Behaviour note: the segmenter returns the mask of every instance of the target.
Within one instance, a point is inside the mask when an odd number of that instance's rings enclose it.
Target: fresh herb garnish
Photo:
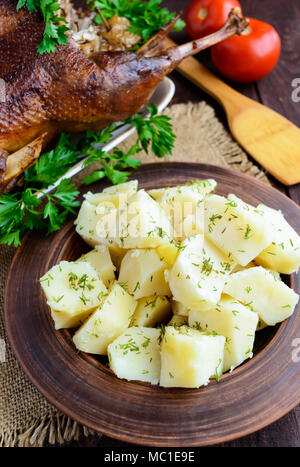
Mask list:
[[[144,335],[145,341],[141,344],[143,348],[147,348],[151,340],[151,339],[145,336]]]
[[[38,186],[41,188],[46,188],[54,183],[59,178],[65,174],[67,170],[77,162],[79,157],[78,151],[75,145],[70,142],[71,134],[62,133],[54,149],[46,153],[39,157],[33,166],[26,170],[24,174],[25,176],[25,186]]]
[[[105,19],[109,19],[115,15],[127,18],[130,22],[129,30],[137,35],[141,36],[141,42],[136,46],[138,47],[144,43],[164,26],[175,18],[175,13],[171,13],[167,8],[162,8],[158,5],[162,4],[162,0],[152,0],[148,1],[136,0],[86,0],[87,4],[92,4],[92,9],[100,9]],[[60,7],[58,0],[19,0],[17,4],[17,10],[26,7],[31,14],[40,10],[45,24],[44,34],[42,42],[38,45],[37,49],[40,54],[52,52],[56,50],[57,45],[67,44],[68,38],[67,33],[69,26],[66,19],[58,14]],[[179,19],[174,26],[175,31],[181,30],[185,25],[184,21]],[[99,24],[103,22],[100,15],[98,13],[95,17],[95,23]]]
[[[222,215],[215,214],[213,215],[209,218],[210,222],[210,225],[209,223],[208,228],[209,232],[213,232],[212,231],[213,226],[216,226],[215,221],[218,220],[222,219]]]
[[[160,324],[159,328],[160,330],[160,334],[158,338],[158,342],[160,345],[163,339],[164,339],[166,330],[166,326],[164,324]]]
[[[27,229],[32,230],[46,230],[48,234],[60,229],[70,212],[75,214],[75,208],[79,208],[80,204],[76,199],[79,193],[69,179],[63,179],[53,193],[45,195],[47,202],[41,210],[42,200],[36,197],[36,193],[41,190],[37,188],[27,188],[22,192],[3,194],[0,199],[0,243],[4,244],[13,245],[16,247],[20,245],[22,236],[24,235]]]
[[[209,259],[204,259],[202,265],[201,273],[203,273],[208,276],[209,276],[213,269],[213,261],[212,263],[211,258],[207,258]]]
[[[141,162],[134,158],[133,156],[143,150],[148,153],[150,148],[155,155],[160,158],[172,153],[176,136],[174,135],[169,117],[164,115],[158,115],[158,109],[154,104],[147,107],[150,116],[145,119],[138,114],[124,121],[123,124],[129,124],[135,126],[137,133],[137,140],[126,153],[118,148],[116,148],[110,153],[94,148],[95,144],[102,144],[108,141],[113,135],[113,131],[120,127],[116,124],[110,125],[109,130],[98,131],[96,135],[88,131],[86,135],[86,140],[83,144],[83,149],[89,156],[83,165],[86,166],[94,162],[99,162],[101,165],[101,169],[94,172],[83,180],[87,185],[106,177],[114,184],[124,183],[128,178],[131,173],[122,169],[135,169],[139,167]]]
[[[29,12],[33,13],[39,10],[41,11],[45,24],[44,34],[42,42],[38,45],[37,49],[40,54],[54,52],[57,45],[67,44],[68,37],[66,33],[69,29],[66,19],[56,14],[60,10],[60,6],[58,0],[19,0],[17,6],[17,11],[23,7],[26,6]]]
[[[215,373],[214,377],[217,382],[219,382],[220,378],[219,379],[218,369],[222,362],[222,361],[221,357],[218,362],[218,365],[216,366]]]
[[[253,231],[249,224],[247,224],[245,233],[244,234],[244,239],[248,240],[253,234]],[[252,235],[251,234],[252,232]]]
[[[175,13],[171,13],[167,8],[160,8],[161,0],[152,0],[148,1],[136,0],[87,0],[88,4],[93,4],[93,9],[100,9],[105,19],[109,19],[113,16],[116,15],[127,18],[130,22],[129,31],[142,37],[142,43],[146,41],[156,33],[164,26],[175,18]],[[174,26],[174,30],[177,31],[181,30],[186,24],[181,20],[178,20]],[[98,13],[95,18],[95,22],[100,24],[104,21]]]
[[[225,203],[227,205],[232,207],[236,207],[238,206],[237,202],[233,201],[234,200],[229,200],[229,201]]]
[[[153,105],[148,107],[149,119],[145,119],[139,115],[130,118],[121,124],[133,124],[137,131],[137,142],[125,153],[116,147],[111,154],[99,149],[95,149],[95,145],[105,144],[113,135],[113,131],[120,127],[120,124],[113,124],[103,130],[96,132],[88,131],[84,133],[76,146],[70,142],[71,135],[62,133],[55,148],[41,156],[32,167],[25,171],[23,192],[19,189],[16,193],[3,194],[0,200],[0,242],[18,247],[27,229],[34,230],[46,230],[48,234],[60,229],[65,221],[69,213],[73,213],[81,205],[76,199],[79,193],[69,179],[62,179],[55,191],[50,194],[43,193],[47,200],[46,205],[42,206],[43,201],[35,195],[52,185],[85,154],[89,155],[85,162],[85,166],[96,161],[101,164],[101,169],[95,171],[83,180],[87,185],[106,177],[114,184],[124,183],[128,178],[130,171],[124,171],[125,168],[136,169],[141,163],[132,156],[151,145],[152,152],[159,157],[171,152],[174,145],[175,135],[171,132],[172,128],[169,117],[157,115],[157,108]],[[158,149],[158,141],[161,137],[164,141],[163,145]],[[152,137],[157,143],[153,144]]]
[[[126,355],[129,351],[132,352],[139,352],[140,350],[133,338],[130,338],[127,343],[123,344],[119,344],[120,349],[123,350],[124,350],[123,355]]]

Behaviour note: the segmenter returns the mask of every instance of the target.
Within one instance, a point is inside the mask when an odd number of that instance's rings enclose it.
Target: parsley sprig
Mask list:
[[[85,167],[95,161],[101,166],[83,180],[86,185],[105,178],[114,184],[122,183],[127,180],[132,170],[138,168],[142,162],[133,157],[143,149],[147,152],[151,149],[156,156],[161,157],[172,152],[175,139],[169,117],[159,115],[156,106],[148,106],[149,118],[145,119],[139,114],[128,119],[121,124],[112,124],[103,130],[96,132],[88,131],[81,135],[77,144],[73,144],[71,134],[62,133],[54,149],[42,155],[31,168],[27,169],[24,174],[24,186],[13,193],[4,193],[0,199],[0,243],[19,246],[23,235],[28,230],[44,230],[49,234],[61,228],[69,213],[73,213],[80,204],[77,200],[79,193],[68,178],[62,178],[55,191],[49,194],[44,191],[59,180],[85,154],[89,155],[84,163]],[[113,136],[113,132],[125,124],[132,124],[137,130],[137,139],[130,149],[126,152],[117,147],[110,153],[98,147],[109,141]],[[37,196],[37,193],[42,193],[47,202]]]
[[[51,185],[62,176],[66,173],[66,171],[78,161],[78,151],[76,145],[71,142],[71,134],[62,133],[55,148],[47,153],[43,154],[36,162],[34,165],[25,172],[25,182],[26,186],[38,186],[41,188],[46,188]]]
[[[134,33],[141,36],[142,40],[138,47],[160,30],[160,28],[170,22],[175,17],[175,13],[172,13],[166,8],[159,7],[163,0],[152,0],[148,1],[138,0],[86,0],[87,4],[92,4],[92,9],[100,9],[106,19],[110,19],[114,15],[125,17],[131,22],[129,30]],[[17,10],[26,7],[31,14],[40,10],[42,14],[45,24],[43,39],[37,49],[40,54],[54,52],[57,45],[66,44],[68,39],[67,32],[69,29],[66,19],[58,15],[60,8],[58,0],[19,0],[17,4]],[[186,25],[182,20],[177,20],[174,30],[179,31]],[[98,13],[95,17],[95,21],[98,25],[103,22]]]
[[[164,115],[158,115],[158,110],[155,104],[147,107],[149,116],[146,120],[139,115],[136,115],[124,121],[124,124],[130,124],[135,127],[138,135],[137,140],[126,153],[118,148],[116,148],[109,154],[101,149],[95,149],[93,146],[86,151],[89,155],[84,164],[86,166],[94,162],[100,162],[103,167],[99,170],[95,171],[82,181],[88,185],[105,177],[107,177],[113,184],[124,183],[131,173],[121,170],[127,168],[135,169],[139,167],[141,163],[136,159],[133,156],[143,150],[148,153],[150,148],[155,155],[160,158],[171,153],[174,146],[175,136],[173,132],[169,117]],[[113,131],[118,127],[112,124],[109,128],[92,135],[94,142],[101,143],[107,142],[112,137]]]
[[[137,131],[138,137],[137,144],[138,142],[147,154],[149,152],[150,146],[153,153],[158,157],[163,157],[166,155],[171,153],[174,146],[175,135],[172,130],[172,126],[169,117],[165,115],[158,115],[158,108],[154,105],[152,105],[147,108],[150,116],[146,119],[142,119],[139,115],[136,115],[127,120],[126,122],[133,125]]]
[[[39,189],[27,188],[22,192],[3,194],[0,199],[0,240],[2,244],[14,245],[16,247],[20,245],[22,237],[27,230],[45,230],[49,233],[59,230],[70,212],[75,214],[75,208],[79,207],[80,203],[76,199],[79,193],[68,179],[63,179],[53,194],[45,194],[47,200],[42,210],[38,208],[43,204],[43,201],[35,195]]]
[[[130,22],[129,32],[130,31],[142,37],[142,43],[146,41],[156,33],[164,26],[175,18],[176,13],[172,13],[166,8],[161,8],[160,5],[163,0],[152,0],[148,1],[136,0],[87,0],[87,4],[92,4],[92,9],[100,9],[105,19],[109,19],[113,16],[116,15],[127,18]],[[185,25],[184,21],[178,20],[174,26],[174,30],[177,31],[181,30]],[[103,22],[99,14],[95,15],[95,22],[99,24]]]
[[[39,43],[37,50],[40,54],[54,52],[56,49],[57,44],[67,44],[68,37],[66,33],[69,29],[66,19],[57,14],[58,10],[60,10],[60,6],[57,0],[19,0],[17,4],[17,11],[26,5],[28,11],[32,13],[41,10],[45,24],[43,39],[40,45]]]

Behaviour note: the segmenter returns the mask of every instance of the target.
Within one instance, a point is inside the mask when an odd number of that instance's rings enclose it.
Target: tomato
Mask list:
[[[185,17],[186,27],[188,34],[193,40],[213,33],[222,27],[225,23],[232,8],[241,7],[239,1],[235,0],[194,0],[188,7]]]
[[[250,22],[246,31],[239,36],[232,37],[212,47],[211,52],[212,60],[215,66],[220,73],[231,80],[244,83],[257,81],[267,75],[275,66],[279,59],[281,47],[281,41],[277,32],[270,24],[254,19],[250,18]]]

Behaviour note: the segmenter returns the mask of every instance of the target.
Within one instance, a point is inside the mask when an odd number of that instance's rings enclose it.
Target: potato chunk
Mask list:
[[[177,258],[181,246],[180,244],[176,242],[171,240],[171,242],[164,245],[159,246],[156,250],[160,258],[162,258],[164,262],[171,266],[174,264]]]
[[[169,301],[167,297],[161,296],[157,296],[153,295],[151,296],[142,298],[138,300],[138,304],[130,324],[130,326],[154,327],[158,324],[165,322],[169,318],[171,314],[171,306]]]
[[[170,198],[170,191],[175,189],[176,190],[180,189],[187,186],[192,188],[194,192],[204,196],[215,190],[217,183],[214,179],[207,179],[205,180],[195,180],[191,182],[186,183],[186,184],[173,187],[154,189],[148,191],[149,195],[153,197],[156,201],[161,202],[164,195]]]
[[[192,236],[204,232],[204,197],[198,188],[198,186],[193,184],[188,184],[180,186],[165,189],[164,192],[160,198],[159,203],[162,208],[171,221],[174,233],[174,238],[181,240],[189,236]]]
[[[269,246],[257,256],[255,260],[257,263],[263,266],[277,271],[284,274],[290,274],[294,272],[297,272],[300,266],[300,237],[297,233],[288,223],[281,212],[260,204],[257,209],[272,227],[271,232],[271,242]]]
[[[128,328],[137,303],[119,284],[115,283],[112,287],[110,291],[101,304],[79,329],[75,334],[72,341],[79,350],[89,353],[106,355],[108,345],[112,342]]]
[[[204,197],[194,190],[189,186],[179,188],[178,192],[175,191],[173,197],[169,198],[173,194],[168,192],[168,197],[164,195],[160,204],[166,213],[170,216],[174,229],[174,235],[176,239],[182,240],[190,236],[196,235],[200,233],[204,233]]]
[[[299,297],[295,292],[275,276],[269,271],[260,266],[251,268],[233,274],[228,277],[227,282],[224,288],[224,293],[230,295],[243,303],[252,310],[258,313],[260,319],[268,325],[273,325],[286,319],[291,316],[298,301]]]
[[[116,193],[125,193],[129,196],[137,192],[138,188],[138,180],[132,180],[121,184],[115,185],[110,186],[103,189],[103,193],[115,194]]]
[[[252,357],[252,352],[254,341],[256,328],[258,323],[258,317],[257,313],[253,312],[247,307],[230,297],[224,295],[216,307],[210,310],[205,311],[191,310],[189,314],[189,326],[199,328],[203,330],[214,331],[226,337],[224,353],[223,372],[233,369],[247,359]]]
[[[202,235],[197,235],[186,240],[183,244],[184,249],[180,252],[176,261],[172,269],[165,272],[166,279],[169,283],[174,300],[180,302],[188,308],[197,309],[210,309],[220,300],[221,294],[227,277],[235,263],[223,253],[207,240],[204,240]]]
[[[120,247],[128,249],[139,248],[157,248],[158,246],[168,244],[172,238],[172,232],[171,225],[169,220],[160,207],[144,190],[140,190],[126,201],[118,211],[117,222],[119,231],[118,235]]]
[[[190,309],[178,301],[172,300],[171,302],[172,312],[176,315],[187,317],[188,317]]]
[[[205,233],[212,242],[225,253],[233,258],[240,265],[245,266],[263,251],[271,242],[270,226],[258,212],[256,209],[233,195],[229,195],[227,199],[221,196],[215,195],[209,195],[205,201]]]
[[[116,242],[115,235],[116,237],[117,231],[116,227],[117,209],[109,205],[103,203],[96,206],[86,200],[82,204],[75,222],[77,232],[87,243],[93,247],[103,244],[112,247],[119,247]]]
[[[80,257],[78,261],[83,262],[81,261],[87,262],[93,266],[93,267],[99,275],[106,287],[110,287],[109,286],[115,279],[115,275],[114,271],[116,269],[112,262],[108,247],[103,245],[99,245],[93,250],[87,253]]]
[[[110,367],[117,377],[128,380],[137,380],[151,383],[152,384],[158,384],[159,380],[161,363],[160,354],[159,340],[160,330],[146,327],[133,327],[128,329],[108,346],[108,354]]]
[[[81,263],[63,261],[49,270],[40,280],[40,282],[47,298],[47,302],[51,308],[56,329],[77,327],[91,312],[96,307],[101,303],[103,294],[107,293],[106,287],[93,267],[88,262],[79,262]]]
[[[188,318],[189,317],[185,316],[174,314],[168,324],[168,326],[180,327],[184,325],[188,325]]]
[[[133,181],[131,181],[118,185],[114,185],[106,188],[100,193],[95,194],[88,192],[84,197],[88,202],[96,206],[97,206],[101,203],[111,203],[115,208],[119,208],[123,203],[125,201],[132,195],[137,192],[138,183],[137,179]]]
[[[185,240],[186,238],[191,237],[204,232],[204,204],[202,204],[200,208],[198,206],[194,213],[185,215],[181,222],[177,223],[175,233],[177,239],[181,241]]]
[[[89,191],[84,197],[85,199],[82,204],[75,222],[77,232],[89,245],[94,246],[103,244],[109,247],[111,253],[114,257],[118,257],[121,250],[120,246],[116,243],[116,237],[119,232],[117,226],[117,214],[119,207],[123,205],[129,197],[136,193],[137,189],[137,181],[132,181],[127,183],[116,186],[105,188],[103,192],[94,194]]]
[[[218,377],[222,373],[225,336],[210,335],[184,326],[177,328],[171,326],[167,326],[161,342],[161,364],[160,385],[164,387],[173,387],[196,388],[208,384],[210,378],[214,376]]]
[[[139,299],[143,297],[148,297],[152,295],[170,295],[170,289],[164,277],[164,272],[168,265],[159,256],[155,250],[147,249],[135,249],[127,252],[121,263],[119,278],[119,283],[123,285],[129,293],[133,295],[135,299]]]
[[[239,272],[252,267],[256,267],[258,265],[253,261],[252,261],[245,266],[242,266],[238,264],[233,268],[232,273],[234,273]]]

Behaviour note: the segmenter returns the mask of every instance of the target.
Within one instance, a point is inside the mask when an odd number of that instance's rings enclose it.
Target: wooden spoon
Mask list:
[[[272,175],[285,185],[292,185],[300,182],[300,129],[288,120],[276,112],[236,91],[218,78],[195,59],[191,57],[186,59],[176,68],[180,73],[213,97],[223,106],[226,112],[229,126],[234,137],[244,149]],[[174,41],[167,39],[168,46],[175,46]]]

